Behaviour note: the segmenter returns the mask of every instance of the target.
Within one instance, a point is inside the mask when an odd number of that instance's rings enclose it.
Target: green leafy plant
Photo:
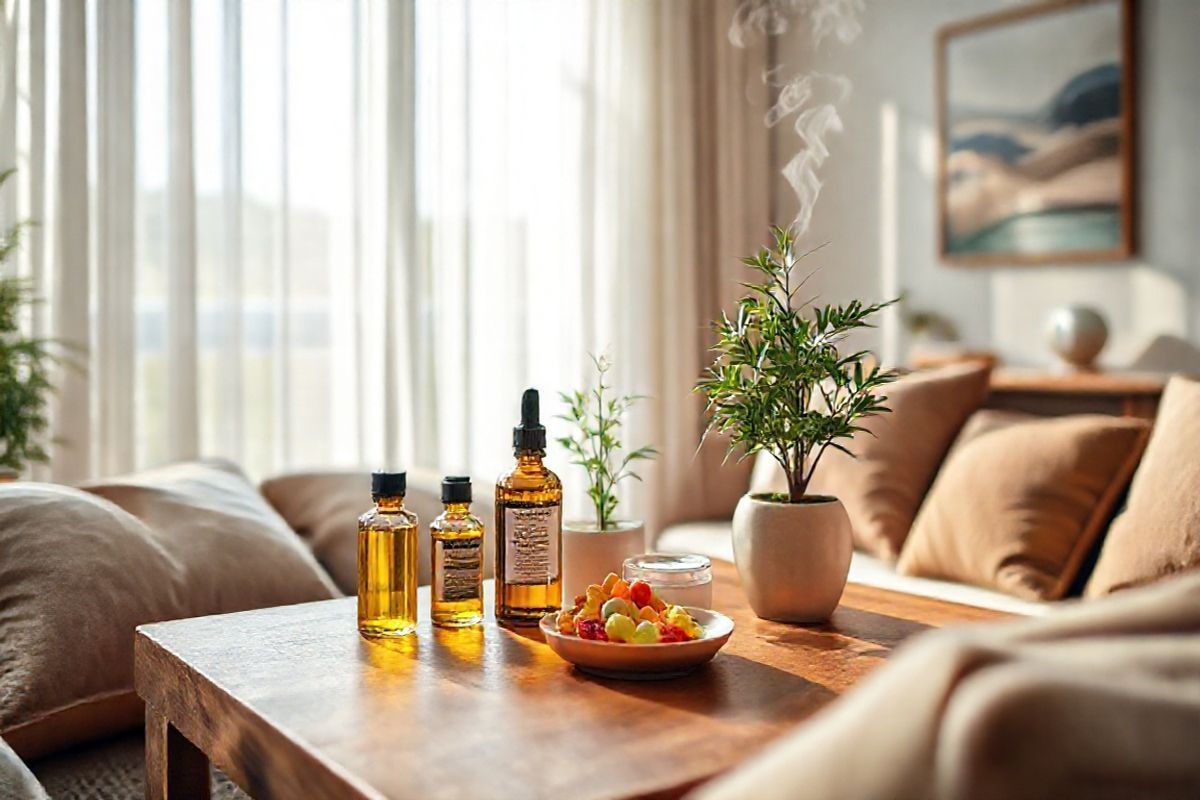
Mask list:
[[[792,276],[798,263],[813,251],[797,255],[792,231],[776,226],[771,229],[773,246],[741,260],[758,274],[758,280],[741,283],[750,293],[740,299],[734,319],[725,314],[713,325],[717,336],[714,359],[695,387],[707,398],[705,438],[715,431],[729,436],[729,454],[741,450],[741,459],[765,449],[787,473],[788,495],[771,498],[792,503],[804,502],[807,487],[824,453],[831,447],[853,455],[841,442],[866,429],[859,424],[864,418],[887,411],[886,396],[877,391],[896,377],[877,365],[867,368],[868,350],[841,355],[839,346],[852,331],[872,327],[869,317],[896,301],[867,305],[855,300],[845,305],[814,306],[811,300],[796,301],[807,278],[798,281]]]
[[[614,513],[619,501],[615,493],[618,483],[626,478],[641,479],[631,468],[635,462],[652,458],[658,453],[654,448],[646,446],[626,451],[619,437],[625,413],[641,397],[637,395],[609,396],[611,388],[605,381],[612,362],[604,356],[591,356],[596,372],[596,385],[590,390],[559,394],[568,407],[568,413],[556,417],[571,424],[574,429],[571,435],[558,438],[557,442],[570,453],[572,463],[583,467],[588,476],[588,495],[595,509],[597,530],[610,530],[614,523]]]
[[[20,329],[20,316],[22,309],[38,301],[29,282],[17,277],[0,277],[0,466],[21,472],[30,462],[46,462],[49,456],[41,443],[41,436],[48,427],[48,405],[53,388],[50,376],[55,359],[50,340],[23,335]],[[0,264],[5,263],[19,248],[23,229],[32,223],[22,222],[0,233]],[[12,176],[14,170],[0,171],[0,187]]]

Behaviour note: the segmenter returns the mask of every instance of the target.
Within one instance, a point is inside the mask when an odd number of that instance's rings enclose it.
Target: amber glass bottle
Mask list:
[[[406,473],[375,472],[372,476],[372,497],[376,507],[359,517],[358,524],[358,626],[360,633],[369,637],[396,637],[413,632],[417,626],[418,550],[418,516],[404,507],[404,497],[406,490]]]
[[[496,488],[496,620],[503,625],[536,625],[542,616],[561,607],[561,571],[562,549],[561,518],[562,491],[560,479],[543,464],[547,434],[539,419],[539,402],[537,390],[527,389],[522,399],[521,424],[514,429],[513,442],[517,464],[514,469],[499,479]]]
[[[430,524],[432,565],[431,618],[434,624],[443,627],[462,627],[478,624],[483,618],[482,572],[483,560],[483,523],[469,511],[472,494],[470,479],[466,477],[445,477],[442,483],[442,500],[446,509]]]

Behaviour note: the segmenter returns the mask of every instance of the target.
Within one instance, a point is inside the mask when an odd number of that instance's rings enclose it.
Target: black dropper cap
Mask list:
[[[546,446],[546,430],[539,420],[539,395],[536,389],[531,388],[524,391],[521,406],[521,424],[513,428],[513,446],[516,451],[544,451]]]
[[[397,472],[375,471],[372,475],[372,498],[403,496],[406,492],[406,471]]]
[[[441,491],[441,498],[443,503],[470,503],[472,499],[472,488],[470,478],[465,476],[445,476],[442,482]]]

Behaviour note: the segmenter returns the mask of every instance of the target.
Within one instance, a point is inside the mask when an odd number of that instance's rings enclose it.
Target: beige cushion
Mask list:
[[[345,593],[356,594],[357,566],[357,518],[372,506],[370,473],[362,471],[299,472],[268,479],[260,487],[262,494],[310,548]],[[406,504],[420,518],[419,582],[424,585],[431,582],[428,524],[444,509],[440,497],[441,475],[425,470],[409,470]],[[490,576],[494,552],[492,540],[494,483],[474,480],[472,510],[485,525],[484,568],[485,576]]]
[[[132,633],[138,624],[188,615],[186,569],[159,535],[109,501],[67,487],[33,483],[0,484],[0,726],[0,732],[23,757],[31,757],[137,725],[142,717],[141,707],[133,693]]]
[[[969,422],[926,499],[899,560],[898,568],[903,574],[955,580],[997,589],[1032,601],[1063,598],[1084,557],[1104,527],[1141,454],[1149,426],[1144,420],[1093,415],[1081,415],[997,424],[997,412],[981,411]]]
[[[2,738],[0,740],[0,798],[7,800],[49,800],[45,790],[30,770]]]
[[[1090,597],[1153,582],[1164,576],[1200,567],[1200,382],[1176,377],[1170,380],[1160,403],[1156,422],[1144,455],[1132,481],[1127,507],[1112,524],[1085,592]]]
[[[986,394],[990,369],[985,365],[970,362],[907,375],[885,388],[891,413],[867,419],[861,424],[868,432],[856,435],[847,445],[856,459],[831,448],[826,450],[808,488],[808,493],[832,495],[841,499],[851,519],[856,548],[881,558],[893,560],[898,555],[922,500],[946,452],[967,417],[980,406]],[[783,472],[770,457],[760,453],[750,489],[755,492],[787,490]]]
[[[173,465],[85,485],[85,490],[107,498],[135,516],[169,541],[171,550],[188,568],[188,604],[194,616],[289,604],[338,597],[340,592],[301,541],[238,469],[228,463],[196,462]]]
[[[21,756],[32,757],[140,725],[144,713],[133,689],[133,628],[148,622],[331,598],[339,593],[295,535],[234,466],[193,462],[87,485],[88,493],[60,486],[24,483],[0,486],[0,670],[0,732]]]

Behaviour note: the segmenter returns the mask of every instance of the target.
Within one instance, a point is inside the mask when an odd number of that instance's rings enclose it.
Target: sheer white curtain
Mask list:
[[[616,359],[620,389],[652,395],[631,420],[630,439],[654,442],[665,454],[630,498],[635,511],[666,521],[720,493],[693,459],[699,424],[699,402],[687,392],[703,361],[707,321],[735,290],[736,256],[752,248],[769,220],[762,52],[732,48],[725,38],[733,0],[422,1],[238,0],[5,0],[0,82],[0,167],[13,162],[21,171],[13,194],[0,199],[0,215],[39,219],[17,265],[50,301],[29,325],[85,347],[88,369],[60,374],[50,477],[67,481],[200,455],[227,455],[256,476],[296,467],[419,465],[491,475],[504,465],[521,389],[533,384],[543,391],[544,416],[556,413],[556,392],[584,384],[589,352],[607,351]]]
[[[585,385],[592,375],[588,353],[608,352],[615,360],[617,388],[649,397],[633,411],[627,436],[631,444],[656,444],[662,456],[643,470],[646,482],[625,487],[625,512],[648,518],[652,531],[667,522],[726,510],[744,490],[744,469],[719,470],[721,447],[696,452],[702,425],[702,403],[690,390],[708,357],[709,321],[737,295],[741,255],[755,249],[768,221],[769,163],[763,116],[767,107],[764,50],[732,48],[726,36],[736,3],[731,0],[604,0],[560,3],[520,0],[499,3],[422,1],[417,3],[417,118],[419,256],[432,304],[423,316],[432,364],[420,364],[415,386],[434,388],[424,414],[429,440],[415,440],[417,459],[494,474],[509,460],[507,444],[521,389],[530,384],[543,389],[543,417],[562,410],[556,392]],[[582,507],[582,474],[551,448],[578,512]]]

